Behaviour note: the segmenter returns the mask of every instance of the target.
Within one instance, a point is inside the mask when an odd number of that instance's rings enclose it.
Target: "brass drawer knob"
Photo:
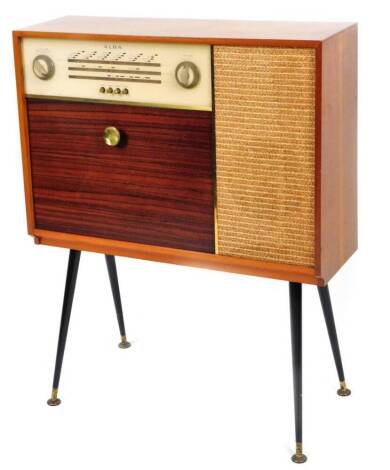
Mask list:
[[[120,134],[119,130],[115,127],[106,127],[104,131],[103,136],[104,142],[109,146],[117,146],[120,142],[121,135]]]

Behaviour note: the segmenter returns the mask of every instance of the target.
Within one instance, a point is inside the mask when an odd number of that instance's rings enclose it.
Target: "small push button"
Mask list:
[[[100,87],[99,92],[101,93],[105,93],[106,91],[105,87],[101,86],[103,87]]]

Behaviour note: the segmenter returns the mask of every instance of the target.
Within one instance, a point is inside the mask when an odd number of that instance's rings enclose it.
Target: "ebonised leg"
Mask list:
[[[289,282],[290,308],[291,331],[292,353],[293,372],[294,394],[295,424],[296,446],[296,452],[292,457],[292,461],[296,463],[304,463],[308,458],[303,454],[302,439],[302,284],[299,283]]]
[[[105,255],[108,272],[110,280],[111,287],[114,300],[119,327],[121,337],[121,341],[118,346],[123,349],[129,348],[132,345],[127,341],[125,327],[124,323],[122,306],[119,285],[116,266],[115,257],[111,255]]]
[[[347,396],[351,394],[351,391],[347,388],[345,380],[344,373],[340,351],[337,334],[331,302],[328,286],[322,287],[318,286],[318,290],[322,306],[324,316],[327,328],[330,341],[335,362],[340,383],[340,389],[336,392],[341,396]]]
[[[57,350],[52,392],[51,398],[46,402],[51,406],[58,406],[62,401],[57,397],[64,353],[68,330],[76,283],[81,251],[70,250],[69,257],[66,281],[64,296],[60,328]]]

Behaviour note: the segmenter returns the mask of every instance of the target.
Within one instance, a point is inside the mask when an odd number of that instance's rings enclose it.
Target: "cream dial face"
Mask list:
[[[189,109],[212,110],[211,50],[209,45],[159,43],[86,41],[62,39],[23,38],[22,47],[25,83],[25,93],[30,96],[42,96],[73,99],[107,101],[125,104],[134,104]]]

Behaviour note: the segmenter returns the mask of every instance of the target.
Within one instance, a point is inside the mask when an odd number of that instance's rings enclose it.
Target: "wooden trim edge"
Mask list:
[[[319,285],[324,285],[324,280],[316,277],[313,268],[247,259],[168,248],[100,238],[35,229],[34,236],[39,238],[40,244],[78,250],[95,252],[139,259],[217,270],[241,274],[258,276],[288,281]]]
[[[28,123],[24,90],[24,80],[22,59],[20,38],[14,32],[13,37],[13,41],[14,59],[16,80],[17,96],[19,120],[22,161],[25,193],[25,201],[28,233],[32,236],[35,225],[33,201],[32,180],[30,160]]]
[[[218,45],[278,47],[316,48],[323,42],[319,40],[289,39],[267,39],[245,38],[233,38],[193,37],[159,36],[124,35],[89,33],[69,33],[37,31],[15,30],[13,33],[15,37],[26,38],[71,39],[105,41],[132,42],[148,42],[171,43],[184,43],[197,44]]]
[[[315,272],[318,277],[321,274],[322,246],[321,234],[322,230],[321,224],[322,219],[321,216],[322,172],[322,118],[322,54],[323,52],[322,43],[315,49],[316,58],[315,83],[315,215]]]

